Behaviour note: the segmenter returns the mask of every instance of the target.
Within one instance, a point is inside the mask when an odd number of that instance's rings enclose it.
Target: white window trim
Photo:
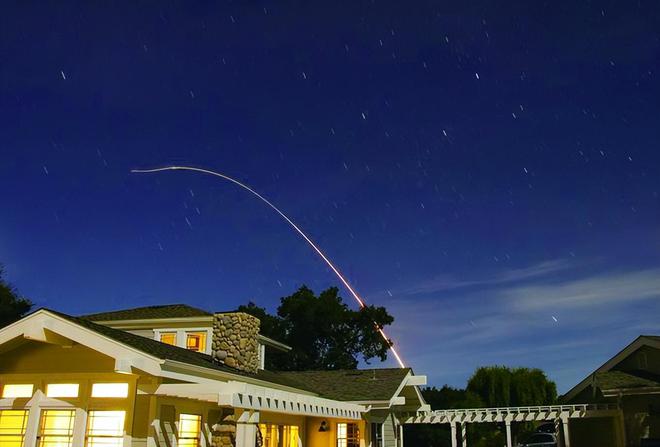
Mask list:
[[[176,346],[186,349],[186,333],[191,332],[206,332],[207,336],[206,339],[205,354],[211,355],[212,351],[212,340],[213,332],[212,328],[206,327],[199,328],[162,328],[154,329],[154,339],[159,342],[162,333],[176,333]]]

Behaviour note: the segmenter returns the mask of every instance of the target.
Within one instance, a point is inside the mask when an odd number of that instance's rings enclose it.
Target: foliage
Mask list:
[[[480,396],[487,406],[492,407],[540,405],[556,403],[557,398],[556,384],[548,379],[544,372],[538,369],[522,368],[511,369],[503,366],[492,366],[478,368],[468,382],[467,389]]]
[[[446,385],[439,389],[430,386],[421,390],[427,403],[434,409],[448,409],[536,405],[554,404],[557,398],[556,387],[540,369],[510,368],[495,366],[478,368],[469,380],[466,389],[453,388]],[[409,425],[405,431],[405,444],[421,447],[451,447],[451,433],[448,425],[442,424],[432,425]],[[507,442],[502,424],[468,424],[468,444],[478,447],[500,447]],[[533,429],[527,424],[515,424],[512,428],[515,436]]]
[[[33,305],[29,300],[19,295],[15,288],[8,283],[3,279],[4,269],[0,265],[0,327],[3,327],[19,319],[31,309]]]
[[[245,306],[240,306],[238,310],[256,316],[262,320],[261,333],[266,336],[282,342],[292,347],[292,351],[283,355],[270,352],[266,359],[268,369],[283,370],[319,370],[356,369],[360,356],[367,362],[372,358],[386,359],[389,346],[375,329],[374,322],[380,327],[391,324],[393,320],[384,307],[369,306],[356,311],[349,308],[343,301],[337,288],[330,288],[322,292],[317,296],[307,286],[303,286],[293,294],[282,298],[276,316],[268,314],[266,310],[251,303]]]

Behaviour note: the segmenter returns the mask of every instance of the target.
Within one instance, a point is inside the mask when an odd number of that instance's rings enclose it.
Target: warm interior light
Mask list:
[[[128,396],[128,383],[96,383],[92,385],[92,397],[99,398],[124,398]]]
[[[0,445],[4,447],[22,447],[27,425],[28,415],[29,414],[28,410],[0,410]]]
[[[34,385],[32,384],[7,384],[3,386],[2,398],[28,398],[32,397]]]
[[[47,397],[56,398],[74,398],[78,397],[79,389],[79,384],[48,384],[47,386],[46,393]]]
[[[75,417],[75,410],[45,410],[42,412],[39,447],[46,447],[54,446],[59,447],[71,447],[73,438],[73,429]]]
[[[94,410],[89,412],[87,434],[87,447],[123,447],[124,438],[125,411],[98,411]]]
[[[282,430],[283,434],[283,440],[282,447],[299,447],[299,426],[283,426]]]
[[[177,445],[180,447],[198,447],[201,433],[201,415],[185,414],[180,414],[178,432],[178,441]]]
[[[205,352],[206,346],[206,332],[190,332],[186,334],[186,348],[193,351],[200,352]]]
[[[176,332],[165,332],[160,334],[160,341],[163,343],[176,346]]]

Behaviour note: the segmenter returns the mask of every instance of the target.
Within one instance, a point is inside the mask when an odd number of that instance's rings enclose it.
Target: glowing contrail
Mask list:
[[[184,166],[167,166],[167,167],[148,169],[134,169],[130,171],[134,173],[152,173],[171,170],[183,170],[199,172],[219,177],[231,182],[250,192],[274,210],[288,223],[295,229],[326,263],[356,300],[361,308],[367,307],[364,302],[353,288],[343,276],[338,269],[307,235],[285,214],[272,203],[256,191],[243,183],[235,179],[220,173],[200,168]],[[401,367],[404,368],[405,366],[401,358],[384,331],[379,325],[374,322],[377,330],[385,341]]]

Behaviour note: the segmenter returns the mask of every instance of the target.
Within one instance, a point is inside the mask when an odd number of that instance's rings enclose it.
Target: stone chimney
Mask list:
[[[260,319],[243,312],[233,312],[229,313],[214,313],[212,347],[212,355],[214,359],[221,360],[228,366],[247,372],[256,373],[260,365],[258,336],[260,328]]]

